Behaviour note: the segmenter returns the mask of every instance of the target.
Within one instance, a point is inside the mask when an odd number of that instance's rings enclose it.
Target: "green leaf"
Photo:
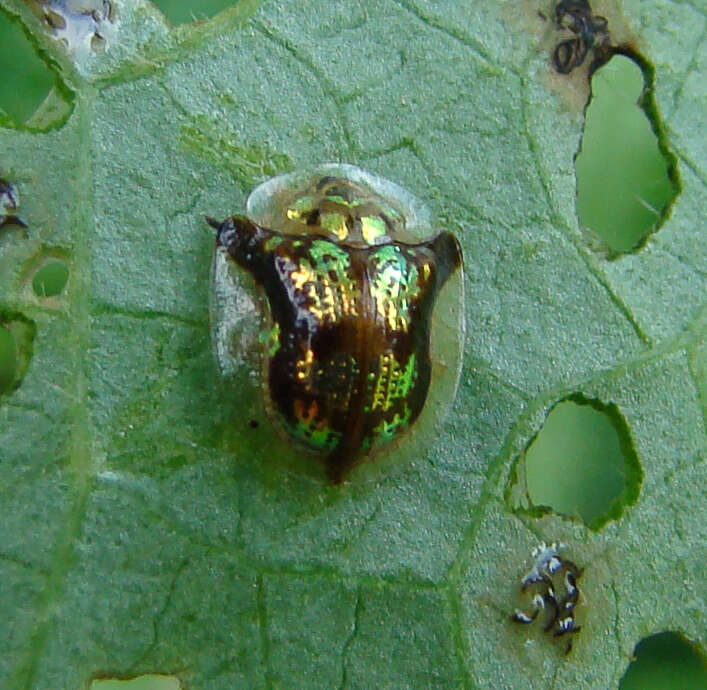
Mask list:
[[[0,310],[21,314],[36,325],[31,361],[20,387],[0,400],[0,611],[0,686],[9,690],[84,687],[92,677],[175,673],[189,688],[292,687],[614,687],[641,637],[672,629],[697,640],[704,635],[705,275],[705,12],[695,4],[657,0],[625,3],[623,18],[607,11],[610,27],[622,23],[655,69],[656,100],[683,187],[667,222],[640,251],[610,262],[592,250],[577,223],[573,158],[579,148],[586,81],[552,73],[548,55],[557,36],[532,3],[395,1],[381,2],[242,2],[207,22],[171,29],[149,2],[116,0],[102,48],[58,42],[21,0],[0,0],[25,23],[75,95],[72,113],[61,127],[44,133],[0,127],[0,174],[18,186],[27,229],[0,230]],[[269,445],[270,429],[244,424],[260,393],[251,386],[224,400],[209,345],[208,294],[213,235],[202,218],[238,212],[252,184],[278,171],[328,161],[350,162],[393,180],[426,201],[464,246],[467,305],[464,369],[453,411],[425,444],[404,450],[399,464],[369,468],[340,488],[278,464]],[[575,392],[616,405],[626,419],[644,475],[637,503],[597,532],[559,516],[516,514],[504,498],[514,465],[554,403]],[[548,636],[509,621],[533,545],[561,540],[581,568],[581,630],[569,655]],[[32,292],[32,278],[45,257],[62,256],[70,272],[62,294],[45,298]]]

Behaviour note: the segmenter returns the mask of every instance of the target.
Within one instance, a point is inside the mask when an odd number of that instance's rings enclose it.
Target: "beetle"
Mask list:
[[[355,465],[390,443],[413,425],[425,405],[432,378],[430,336],[436,299],[451,276],[462,271],[462,250],[456,237],[449,231],[433,231],[425,205],[397,185],[347,164],[324,164],[312,169],[281,175],[258,186],[247,199],[245,215],[233,215],[220,222],[209,216],[206,221],[216,230],[216,261],[228,260],[250,275],[263,294],[267,312],[261,341],[267,343],[262,354],[267,408],[293,440],[322,457],[331,483],[340,483]],[[223,338],[217,335],[217,358],[224,356]],[[226,349],[233,346],[233,335],[227,335]]]

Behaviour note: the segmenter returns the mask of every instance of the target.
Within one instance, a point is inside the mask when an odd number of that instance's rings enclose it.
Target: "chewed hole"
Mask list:
[[[21,127],[33,130],[43,131],[61,125],[71,112],[73,95],[60,79],[58,74],[42,59],[19,21],[0,8],[0,84],[0,126]]]
[[[10,314],[0,312],[0,396],[13,391],[20,385],[28,368],[32,355],[32,349],[35,332],[34,323],[20,314]]]
[[[9,126],[18,126],[26,123],[49,95],[55,84],[56,77],[36,52],[21,24],[0,8],[0,72],[3,76],[0,80],[0,123]]]
[[[10,390],[15,379],[17,365],[16,356],[16,345],[12,332],[4,328],[0,328],[0,394]]]
[[[67,265],[64,261],[54,260],[47,263],[36,272],[32,281],[32,287],[36,296],[43,298],[56,296],[62,293],[68,280],[69,272]]]
[[[655,133],[661,129],[652,93],[652,75],[647,67],[643,70],[632,58],[618,54],[593,74],[591,84],[592,96],[587,109],[581,149],[576,159],[577,197],[578,216],[582,224],[605,242],[612,256],[640,247],[648,235],[658,228],[679,191],[674,158],[659,141]]]
[[[147,674],[128,679],[106,678],[93,680],[89,686],[89,690],[181,690],[183,687],[178,678],[174,676],[157,674]]]
[[[642,476],[642,471],[631,440],[627,424],[617,407],[577,395],[556,404],[549,413],[544,424],[519,461],[516,473],[524,478],[525,505],[514,506],[522,508],[530,506],[541,511],[551,510],[564,516],[581,519],[591,529],[598,529],[610,519],[617,519],[628,505],[633,504],[638,497]]]
[[[639,642],[634,651],[634,659],[628,668],[619,685],[620,690],[665,690],[677,688],[684,690],[700,690],[707,687],[707,661],[703,653],[680,634],[673,632],[664,632],[645,638]]]
[[[202,0],[198,3],[188,2],[184,2],[184,0],[153,0],[153,2],[173,24],[179,24],[192,22],[207,19],[214,16],[219,12],[235,4],[232,0]]]

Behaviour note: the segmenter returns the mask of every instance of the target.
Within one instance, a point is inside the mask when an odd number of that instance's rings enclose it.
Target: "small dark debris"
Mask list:
[[[561,558],[558,554],[565,545],[556,543],[548,545],[542,543],[531,553],[535,561],[532,568],[521,580],[521,593],[532,596],[530,613],[517,608],[511,616],[512,621],[523,624],[532,624],[542,611],[544,623],[543,630],[556,638],[569,633],[577,633],[581,627],[575,625],[575,607],[579,598],[578,578],[582,575],[582,570],[569,560]],[[565,650],[566,655],[571,651],[572,643],[570,639]]]
[[[594,62],[604,63],[609,58],[609,40],[608,23],[605,17],[592,14],[591,8],[587,0],[562,0],[555,6],[555,22],[558,29],[571,32],[574,36],[559,42],[553,52],[553,63],[556,71],[561,74],[568,74],[573,70],[583,64],[590,50],[594,52]]]
[[[259,423],[257,420],[253,419],[252,418],[249,422],[249,427],[252,429],[256,429],[259,427]]]
[[[15,186],[3,179],[0,179],[0,228],[9,225],[16,225],[24,228],[28,227],[27,223],[19,216],[10,212],[18,210],[19,204],[19,196]]]

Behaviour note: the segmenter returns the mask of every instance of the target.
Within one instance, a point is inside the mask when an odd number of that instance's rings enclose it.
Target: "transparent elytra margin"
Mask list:
[[[254,189],[246,200],[246,215],[254,222],[262,227],[285,233],[301,233],[301,225],[288,223],[285,212],[295,200],[307,194],[308,190],[312,189],[320,179],[327,176],[344,178],[358,185],[380,199],[384,200],[405,219],[405,227],[400,229],[391,237],[395,241],[413,244],[433,238],[440,231],[435,227],[433,217],[428,207],[421,201],[400,186],[386,179],[362,170],[353,165],[330,163],[277,176],[263,183]]]
[[[250,461],[260,464],[269,473],[286,472],[324,479],[322,455],[296,443],[279,422],[270,405],[267,368],[273,323],[266,297],[251,276],[232,261],[224,248],[216,248],[212,263],[210,309],[212,344],[224,391],[224,405],[231,391],[238,391],[236,398],[249,409],[234,409],[233,443],[235,455],[247,447]],[[461,265],[451,276],[438,295],[431,319],[430,338],[431,380],[425,404],[417,420],[397,438],[367,454],[346,479],[350,482],[373,481],[410,461],[422,466],[428,456],[439,457],[446,449],[433,447],[441,437],[442,424],[454,400],[461,371],[465,327],[463,271]],[[259,225],[282,232],[290,232],[291,228],[282,220],[285,210],[320,178],[326,176],[345,177],[382,198],[405,219],[405,226],[394,234],[393,241],[413,244],[431,239],[441,232],[425,203],[394,183],[346,164],[326,164],[276,177],[255,188],[246,201],[246,215]],[[258,429],[249,428],[248,420],[258,421]],[[267,433],[268,425],[274,426],[279,433]],[[242,395],[245,387],[257,395]]]

